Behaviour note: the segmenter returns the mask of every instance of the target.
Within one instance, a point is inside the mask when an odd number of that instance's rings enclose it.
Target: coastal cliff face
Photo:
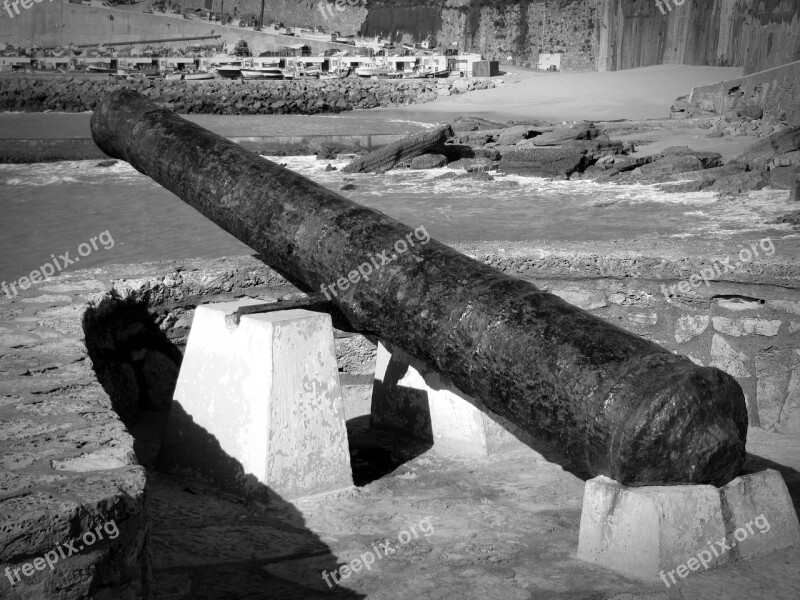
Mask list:
[[[430,39],[440,45],[448,44],[470,52],[479,52],[491,60],[512,56],[514,60],[535,63],[540,52],[562,54],[562,68],[569,70],[593,70],[597,53],[596,18],[597,0],[551,0],[536,2],[528,0],[351,0],[340,5],[341,10],[326,0],[275,0],[265,5],[264,18],[265,25],[278,20],[287,26],[322,27],[327,31],[337,31],[343,35],[359,34],[368,37],[379,35],[397,42],[418,42]],[[237,15],[259,15],[261,0],[224,0],[224,10],[232,14],[235,8]],[[205,6],[204,0],[188,0],[196,9]],[[223,0],[213,0],[213,11],[223,7]]]
[[[263,11],[266,31],[272,22],[309,29],[319,27],[345,35],[382,36],[397,42],[418,42],[427,39],[496,60],[512,58],[514,62],[536,64],[540,53],[560,53],[562,70],[618,70],[662,64],[743,66],[746,74],[800,60],[800,0],[659,0],[577,0],[338,0],[339,6],[327,0],[268,0]],[[23,46],[97,42],[120,38],[141,39],[157,32],[159,37],[175,35],[192,25],[220,34],[215,23],[169,19],[164,23],[155,16],[79,7],[80,23],[65,27],[77,5],[61,3],[44,3],[14,18],[0,20],[0,41]],[[261,0],[184,0],[184,9],[209,8],[251,21],[260,15]],[[246,30],[224,28],[233,37],[247,37]]]
[[[800,2],[794,0],[662,0],[661,9],[653,0],[597,0],[598,44],[597,69],[602,70],[616,70],[661,64],[680,64],[726,66],[744,66],[746,74],[800,60]]]
[[[287,25],[320,26],[343,34],[382,35],[395,41],[414,42],[430,38],[438,43],[454,45],[462,50],[479,52],[492,59],[512,57],[516,61],[536,63],[540,52],[562,54],[561,65],[564,70],[616,70],[663,64],[743,66],[747,74],[800,59],[800,3],[796,0],[662,0],[660,5],[653,0],[352,0],[337,7],[326,0],[275,0],[266,4],[265,22],[280,21]],[[258,14],[260,0],[226,0],[226,13],[236,7],[238,14]],[[219,9],[223,0],[214,0],[214,9]],[[192,0],[200,6],[203,0]]]

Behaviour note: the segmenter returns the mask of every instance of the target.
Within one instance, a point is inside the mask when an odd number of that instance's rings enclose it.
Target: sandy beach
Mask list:
[[[670,107],[676,98],[690,94],[692,87],[738,77],[743,73],[741,68],[700,67],[676,65],[663,65],[625,71],[565,73],[534,72],[511,68],[503,78],[509,84],[495,89],[472,92],[468,94],[439,97],[434,103],[390,109],[372,109],[370,113],[388,112],[417,120],[447,120],[459,114],[473,114],[495,120],[608,120],[627,119],[634,120],[668,118]],[[354,111],[354,115],[365,111]]]

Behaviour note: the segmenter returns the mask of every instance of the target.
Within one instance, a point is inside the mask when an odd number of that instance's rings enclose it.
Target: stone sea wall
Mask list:
[[[688,101],[702,109],[724,114],[731,110],[747,106],[758,106],[767,114],[786,119],[790,123],[800,123],[800,86],[797,82],[800,78],[800,61],[732,80],[695,87]]]
[[[0,111],[39,112],[49,110],[64,112],[92,111],[100,98],[110,92],[124,87],[139,91],[151,99],[180,114],[311,114],[337,112],[356,109],[432,102],[437,96],[461,93],[472,90],[494,88],[497,82],[487,79],[439,79],[396,81],[371,80],[351,77],[343,80],[314,80],[260,81],[212,80],[188,82],[169,82],[161,80],[143,80],[119,82],[111,79],[98,81],[73,78],[48,78],[0,77]]]

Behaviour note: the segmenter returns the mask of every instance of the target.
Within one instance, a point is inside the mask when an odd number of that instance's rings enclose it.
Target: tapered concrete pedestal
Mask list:
[[[161,464],[167,467],[190,467],[209,475],[222,485],[251,494],[277,493],[286,499],[345,488],[353,485],[344,413],[341,396],[330,315],[298,309],[242,316],[237,326],[231,316],[237,308],[258,301],[243,301],[200,306],[196,310],[183,361],[160,457]]]
[[[512,450],[524,449],[538,456],[540,455],[523,442],[529,441],[528,435],[502,417],[487,410],[479,400],[462,393],[448,381],[403,351],[380,342],[377,349],[376,368],[371,409],[370,427],[388,430],[433,443],[437,450],[450,454],[488,456]]]
[[[707,485],[626,487],[602,475],[586,482],[579,537],[578,558],[598,564],[623,574],[650,581],[661,581],[670,588],[693,573],[757,555],[765,554],[800,544],[800,528],[787,487],[778,471],[767,470],[741,476],[720,488]]]

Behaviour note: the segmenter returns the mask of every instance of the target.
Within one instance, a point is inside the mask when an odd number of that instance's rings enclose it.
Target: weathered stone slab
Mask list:
[[[584,150],[572,148],[548,147],[538,147],[534,148],[526,148],[503,153],[500,163],[500,170],[509,173],[539,176],[558,176],[567,177],[576,172],[583,171],[589,164],[589,160]]]
[[[547,132],[534,138],[534,144],[537,146],[556,146],[572,140],[592,140],[600,135],[600,131],[591,123],[580,123],[568,128],[560,128],[553,131]]]
[[[242,316],[237,327],[226,320],[238,307],[259,301],[242,301],[199,306],[195,313],[161,451],[160,462],[168,468],[187,467],[205,472],[222,485],[247,494],[268,495],[264,486],[286,498],[298,497],[352,486],[352,476],[330,315],[298,309]]]
[[[422,154],[442,151],[446,140],[454,135],[449,125],[443,125],[432,130],[411,135],[396,142],[387,145],[362,157],[357,158],[341,170],[347,173],[354,173],[385,172],[400,164]]]
[[[692,572],[720,566],[742,559],[800,545],[800,527],[789,492],[780,474],[772,469],[737,477],[722,488],[706,485],[626,487],[602,475],[586,482],[579,538],[578,558],[630,576],[652,581],[660,580],[670,587]]]
[[[515,125],[504,130],[497,136],[497,143],[501,145],[514,145],[520,141],[528,139],[540,132],[536,127],[530,125]]]
[[[749,334],[771,337],[778,334],[781,324],[781,320],[770,320],[750,318],[738,319],[733,319],[725,317],[713,317],[712,320],[715,330],[728,335],[739,337]]]
[[[795,151],[800,149],[800,126],[796,125],[776,133],[749,146],[734,159],[760,169],[765,167],[767,163],[777,155]]]

